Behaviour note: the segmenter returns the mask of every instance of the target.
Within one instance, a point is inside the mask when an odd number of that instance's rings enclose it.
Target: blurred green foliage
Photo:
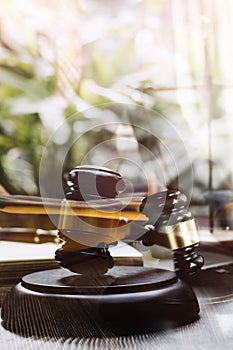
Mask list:
[[[180,1],[180,8],[171,8],[171,1],[133,1],[127,0],[123,2],[90,0],[84,2],[77,0],[69,0],[53,2],[47,1],[26,0],[22,3],[14,0],[2,3],[0,48],[0,182],[11,193],[39,194],[39,170],[41,158],[48,141],[60,125],[64,125],[63,132],[50,143],[54,170],[60,162],[64,150],[75,137],[78,120],[80,129],[83,122],[99,118],[100,122],[108,122],[101,108],[101,104],[112,103],[111,109],[113,121],[137,123],[156,133],[161,113],[177,129],[193,163],[194,177],[194,197],[200,198],[208,186],[208,134],[206,114],[206,93],[200,85],[200,81],[205,80],[205,64],[199,8]],[[214,100],[213,118],[216,125],[216,154],[218,159],[214,165],[220,169],[219,177],[215,176],[217,188],[232,182],[232,163],[229,152],[222,152],[223,142],[230,133],[221,122],[224,114],[219,102],[223,95],[222,90],[215,90],[210,99]],[[74,144],[66,156],[63,166],[64,173],[81,162],[83,157],[91,147],[113,137],[115,131],[104,127],[101,131],[91,132]],[[158,159],[164,157],[159,152],[164,139],[171,150],[177,147],[174,143],[173,134],[164,129],[161,138],[155,138],[137,130],[135,135],[139,143],[154,153]],[[116,109],[115,104],[133,104],[155,112],[154,118],[139,115],[122,116],[122,111]],[[176,184],[177,178],[167,159],[161,159],[166,177],[166,185]],[[179,76],[183,78],[184,89],[177,92],[176,87],[179,82]],[[189,165],[184,163],[180,169],[186,175]],[[75,122],[70,117],[76,113],[77,117]],[[224,176],[223,167],[230,177]],[[231,98],[225,97],[228,104]],[[221,69],[215,67],[217,72]]]
[[[60,154],[74,133],[73,127],[68,122],[68,118],[73,114],[78,112],[81,120],[88,120],[90,116],[79,112],[107,102],[120,103],[135,103],[153,108],[155,104],[149,93],[139,92],[140,86],[148,83],[151,79],[133,77],[141,72],[142,68],[134,63],[134,36],[138,26],[137,19],[132,17],[119,19],[111,22],[107,19],[99,36],[106,35],[106,43],[96,41],[95,32],[81,48],[78,41],[78,33],[76,33],[77,42],[72,42],[76,51],[81,51],[80,56],[72,56],[72,48],[66,47],[49,58],[43,53],[49,48],[52,52],[54,48],[50,33],[46,33],[46,28],[38,30],[23,21],[23,14],[13,23],[13,30],[17,31],[19,36],[19,43],[16,37],[11,38],[11,32],[1,37],[0,80],[0,182],[10,193],[18,193],[39,194],[39,169],[41,157],[45,146],[50,137],[61,123],[69,125],[68,132],[64,140],[54,141],[54,164],[59,160]],[[113,132],[103,130],[94,134],[88,133],[88,139],[77,145],[68,153],[64,166],[64,172],[81,162],[81,156],[92,146],[108,137],[112,136]],[[75,7],[75,17],[84,24],[83,33],[88,20],[95,22],[95,8],[94,3],[88,19],[79,7]],[[57,7],[50,7],[51,15],[56,15]],[[71,49],[71,55],[66,63],[66,50]],[[70,28],[68,21],[64,27],[69,36]],[[6,8],[14,20],[14,9]],[[73,77],[69,77],[70,71],[74,72]],[[6,26],[7,31],[7,20],[1,24]],[[20,44],[22,37],[26,43]],[[81,67],[80,76],[76,73]],[[45,40],[40,44],[41,36]],[[32,19],[37,22],[37,16]],[[128,75],[133,73],[132,78]],[[68,19],[70,13],[68,9]]]

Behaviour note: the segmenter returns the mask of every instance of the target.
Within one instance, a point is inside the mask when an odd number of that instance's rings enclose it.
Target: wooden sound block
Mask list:
[[[105,275],[101,276],[85,277],[60,268],[33,273],[23,277],[21,282],[10,291],[3,304],[2,312],[3,326],[9,330],[25,336],[37,335],[41,336],[78,337],[97,337],[143,333],[179,326],[193,321],[198,318],[199,310],[198,302],[190,286],[179,280],[173,272],[164,270],[144,267],[128,267],[116,266]]]

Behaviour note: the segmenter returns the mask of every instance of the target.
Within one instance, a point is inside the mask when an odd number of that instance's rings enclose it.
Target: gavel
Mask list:
[[[200,309],[195,295],[191,287],[184,280],[200,269],[203,263],[202,257],[197,254],[196,249],[199,243],[198,234],[195,222],[187,208],[186,197],[178,191],[168,190],[150,195],[128,192],[127,180],[118,173],[102,167],[86,166],[78,166],[69,173],[67,181],[69,188],[64,200],[47,199],[42,202],[37,198],[29,200],[23,198],[1,197],[0,210],[7,213],[54,214],[60,218],[57,226],[59,239],[63,242],[61,248],[56,251],[55,257],[61,268],[45,270],[23,276],[21,282],[12,288],[5,298],[2,309],[3,326],[7,329],[23,335],[39,335],[48,336],[56,330],[61,337],[81,336],[126,335],[160,330],[179,326],[196,320]],[[109,248],[117,244],[120,240],[128,242],[138,241],[147,246],[158,244],[172,250],[175,268],[175,272],[153,267],[139,266],[114,266],[114,260],[111,256]]]
[[[175,271],[180,279],[184,279],[194,274],[203,264],[203,258],[195,251],[199,244],[198,233],[194,218],[186,208],[186,198],[180,191],[168,190],[147,196],[137,196],[127,193],[126,182],[119,173],[103,167],[87,166],[78,166],[68,173],[67,182],[70,189],[66,194],[66,198],[63,202],[60,216],[58,236],[63,242],[62,247],[56,251],[55,258],[61,267],[68,269],[73,272],[85,275],[102,275],[114,266],[114,260],[110,254],[109,248],[120,240],[133,241],[139,241],[146,246],[151,246],[155,244],[166,247],[172,250]],[[79,212],[77,216],[77,207]]]

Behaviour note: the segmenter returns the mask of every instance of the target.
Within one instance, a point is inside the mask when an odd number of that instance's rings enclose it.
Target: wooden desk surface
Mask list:
[[[123,337],[96,339],[57,339],[53,338],[47,339],[25,338],[14,334],[0,327],[0,346],[2,350],[16,350],[20,349],[24,350],[28,349],[32,350],[36,349],[53,350],[64,349],[62,350],[87,349],[130,349],[134,350],[159,349],[164,350],[177,349],[214,350],[218,350],[222,349],[227,350],[233,349],[233,301],[222,302],[218,304],[201,305],[201,315],[199,320],[194,323],[173,330],[155,333],[127,337]]]
[[[177,349],[188,350],[192,349],[199,350],[233,350],[233,263],[216,267],[202,271],[199,276],[192,281],[192,285],[199,301],[200,307],[200,318],[194,323],[180,327],[176,329],[153,333],[124,337],[120,337],[84,339],[65,339],[57,338],[54,331],[54,337],[47,339],[33,338],[25,338],[10,332],[0,326],[0,350],[16,350],[20,349],[27,350],[50,350],[101,349],[129,349],[136,350],[140,349],[144,350],[149,349],[158,350],[156,349],[167,350]],[[232,251],[228,249],[232,256]]]

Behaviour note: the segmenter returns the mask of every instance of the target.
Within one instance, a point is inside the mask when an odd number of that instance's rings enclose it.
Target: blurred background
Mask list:
[[[232,64],[233,60],[233,0],[127,0],[123,1],[73,0],[0,0],[0,183],[12,194],[39,195],[39,167],[42,154],[50,136],[63,124],[63,133],[53,139],[54,152],[53,159],[55,165],[60,156],[59,150],[66,146],[75,131],[76,124],[71,126],[67,119],[77,111],[81,123],[92,118],[85,112],[94,106],[96,111],[102,103],[134,104],[155,112],[150,123],[154,129],[161,115],[166,117],[175,127],[184,143],[190,157],[193,176],[192,204],[205,202],[203,194],[210,190],[233,190],[233,159],[231,153],[233,146],[233,108],[232,104],[233,88]],[[87,140],[81,144],[83,155],[87,146],[115,133],[111,130],[87,134]],[[169,161],[160,149],[158,156],[166,171],[166,186],[176,183],[175,174],[170,170]],[[79,152],[70,150],[63,169],[68,170],[80,163]],[[149,148],[148,141],[139,133],[136,137],[138,142]],[[172,134],[167,134],[165,143],[174,148]],[[182,171],[187,173],[186,163],[183,163]],[[144,127],[148,120],[141,120]],[[118,115],[115,110],[115,122]],[[159,150],[159,142],[155,143]]]

